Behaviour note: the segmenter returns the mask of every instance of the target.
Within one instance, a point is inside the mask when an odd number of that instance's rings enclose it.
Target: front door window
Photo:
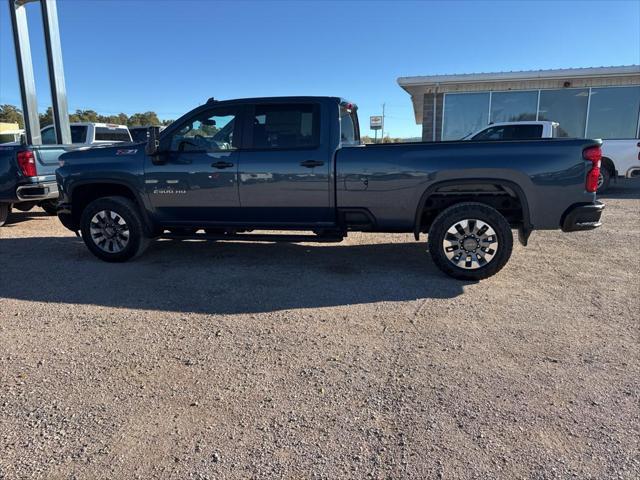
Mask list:
[[[235,150],[236,148],[234,131],[236,124],[236,117],[235,112],[229,111],[222,111],[214,113],[207,113],[186,123],[180,130],[172,136],[170,150],[176,152],[209,152]]]

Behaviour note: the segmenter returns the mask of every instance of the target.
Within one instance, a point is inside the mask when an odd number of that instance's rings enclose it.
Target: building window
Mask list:
[[[591,138],[636,138],[640,108],[640,86],[631,86],[628,87],[592,88],[589,111],[589,118],[586,137]]]
[[[558,132],[558,137],[573,137],[580,138],[584,137],[589,93],[588,89],[565,89],[555,90],[541,90],[540,95],[539,120],[555,121],[559,123]]]
[[[443,132],[442,140],[456,140],[461,139],[466,136],[487,125],[488,121],[489,101],[489,92],[474,93],[446,94],[444,101]]]
[[[538,96],[538,90],[534,91],[524,91],[496,92],[492,93],[491,104],[490,122],[494,123],[501,122],[527,121],[536,120],[536,116]]]

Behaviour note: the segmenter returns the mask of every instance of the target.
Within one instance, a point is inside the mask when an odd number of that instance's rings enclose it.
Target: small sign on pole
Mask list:
[[[381,130],[383,127],[383,117],[381,116],[370,116],[370,129],[373,130]]]

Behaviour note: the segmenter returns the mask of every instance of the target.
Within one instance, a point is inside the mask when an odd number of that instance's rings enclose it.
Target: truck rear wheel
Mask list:
[[[509,223],[496,209],[480,203],[469,202],[454,205],[446,209],[438,215],[432,224],[428,236],[429,250],[435,264],[445,273],[455,278],[465,280],[480,280],[494,275],[506,264],[510,257],[513,244],[513,237]]]
[[[100,198],[90,203],[81,214],[80,226],[82,237],[86,245],[95,256],[107,262],[124,262],[142,253],[148,245],[149,239],[145,233],[141,216],[135,204],[130,200],[124,197],[113,196]]]
[[[11,204],[4,203],[0,203],[0,227],[4,226],[6,222],[11,211]]]
[[[41,202],[39,205],[48,215],[53,216],[57,215],[57,201],[55,200],[48,200]]]
[[[21,202],[13,205],[13,209],[14,208],[19,211],[23,212],[27,212],[31,210],[36,204],[36,202]]]

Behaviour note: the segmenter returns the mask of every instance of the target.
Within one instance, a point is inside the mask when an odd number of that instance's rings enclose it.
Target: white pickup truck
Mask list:
[[[70,124],[71,136],[71,143],[76,145],[83,144],[87,145],[106,144],[117,142],[131,142],[132,138],[127,126],[114,124],[100,123],[80,122]],[[49,125],[41,130],[42,140],[42,144],[57,144],[53,125]]]
[[[608,139],[603,141],[602,148],[602,161],[598,183],[598,192],[603,193],[609,186],[611,179],[619,176],[629,178],[640,177],[640,139]],[[559,136],[559,123],[550,121],[523,121],[521,122],[506,122],[494,123],[465,137],[464,140],[518,140],[540,138],[554,138]]]

